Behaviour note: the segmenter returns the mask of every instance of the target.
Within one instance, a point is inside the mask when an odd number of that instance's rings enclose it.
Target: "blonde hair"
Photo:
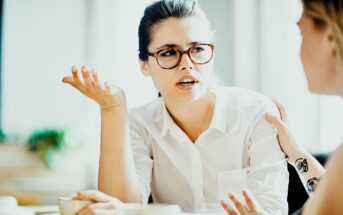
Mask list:
[[[343,0],[302,0],[304,7],[304,14],[311,18],[317,28],[324,28],[328,27],[332,30],[335,40],[337,44],[338,52],[338,60],[340,65],[343,66]]]

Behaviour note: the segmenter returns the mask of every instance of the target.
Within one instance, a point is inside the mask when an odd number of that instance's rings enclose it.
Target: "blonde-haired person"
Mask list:
[[[343,97],[343,0],[302,0],[303,4],[303,14],[298,24],[302,33],[301,59],[303,64],[308,83],[308,87],[311,92],[322,94],[337,95]],[[288,157],[288,161],[296,168],[308,193],[310,194],[310,198],[301,210],[298,211],[294,214],[299,214],[320,215],[324,214],[333,215],[339,215],[343,214],[343,144],[338,148],[329,160],[326,166],[326,170],[304,149],[299,144],[290,127],[286,112],[283,106],[276,99],[272,99],[278,107],[281,116],[281,120],[270,114],[265,115],[266,120],[272,124],[277,129],[280,146]],[[261,214],[260,208],[258,203],[248,191],[243,191],[247,207],[242,202],[238,201],[234,194],[229,193],[229,198],[235,205],[231,207],[222,200],[222,205],[230,215],[237,214],[236,210],[241,214]]]

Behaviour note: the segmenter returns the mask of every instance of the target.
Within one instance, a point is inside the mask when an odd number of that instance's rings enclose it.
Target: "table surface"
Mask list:
[[[58,211],[59,211],[57,205],[47,205],[45,206],[27,206],[27,208],[33,209],[36,215],[60,215]],[[195,213],[190,213],[182,212],[181,215],[195,215]],[[209,213],[212,215],[223,215],[223,213]],[[196,213],[196,215],[205,215],[205,213]]]

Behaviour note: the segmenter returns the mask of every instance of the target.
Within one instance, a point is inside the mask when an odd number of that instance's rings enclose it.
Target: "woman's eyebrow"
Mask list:
[[[180,47],[178,45],[174,44],[165,44],[161,46],[156,49],[159,50],[166,48],[171,48]],[[194,41],[190,43],[187,44],[190,45],[200,44],[203,42],[198,41]]]
[[[178,46],[175,44],[165,44],[161,46],[156,49],[170,48],[174,48]]]
[[[199,41],[195,41],[188,44],[191,45],[199,44],[204,43]]]

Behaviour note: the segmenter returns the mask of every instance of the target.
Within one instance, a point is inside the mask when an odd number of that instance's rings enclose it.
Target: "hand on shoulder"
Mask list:
[[[281,120],[279,117],[271,115],[270,113],[266,113],[265,115],[265,119],[276,129],[280,146],[281,148],[288,158],[288,161],[292,164],[294,164],[295,160],[299,157],[300,154],[307,154],[306,150],[302,148],[299,144],[294,132],[292,129],[290,121],[287,113],[284,107],[276,98],[272,98],[273,103],[274,102],[278,109],[280,114]]]

